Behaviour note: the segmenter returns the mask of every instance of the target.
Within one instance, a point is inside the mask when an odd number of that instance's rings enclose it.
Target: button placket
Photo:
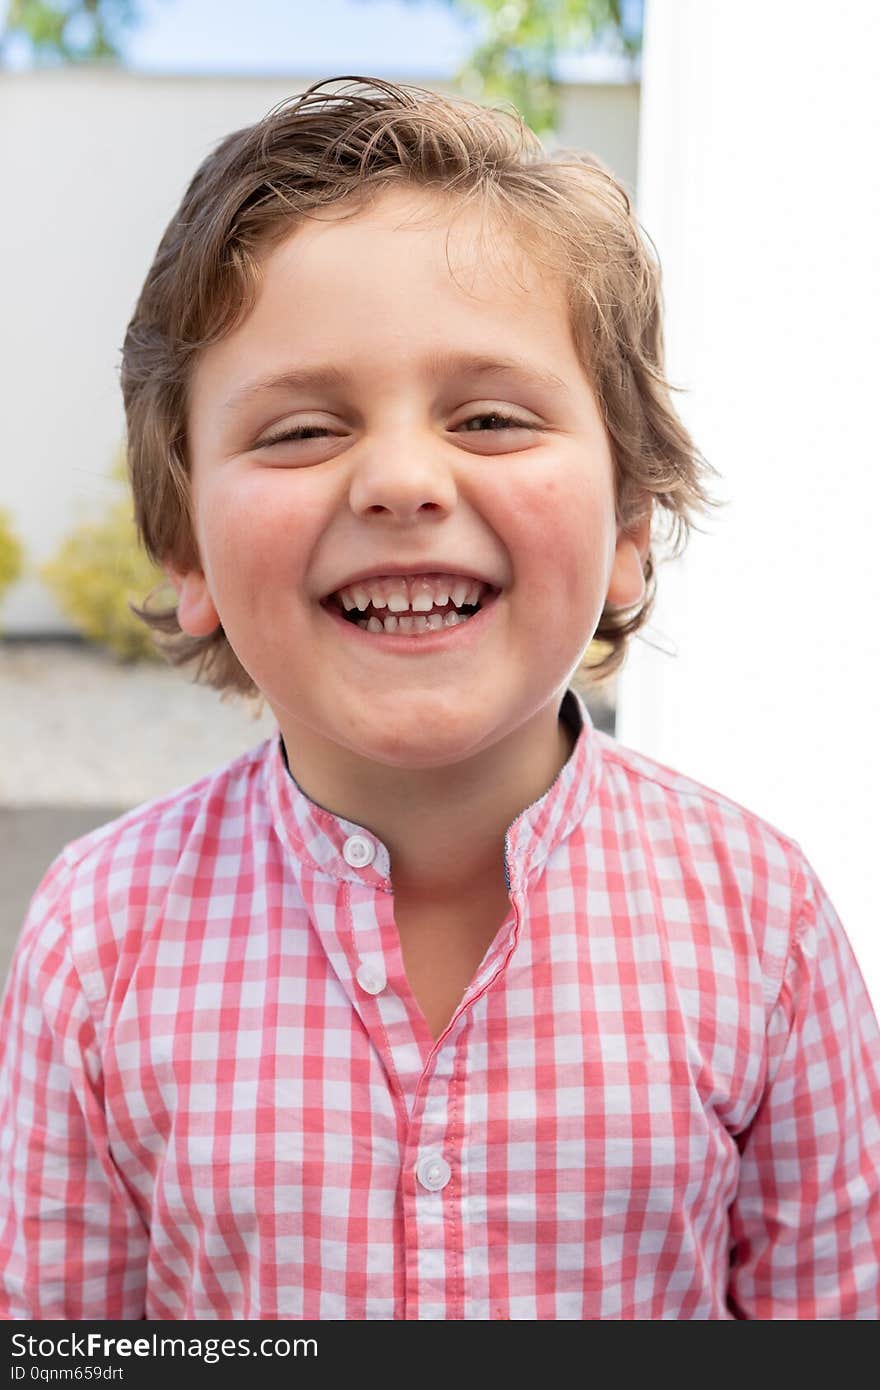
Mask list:
[[[388,981],[382,957],[377,958],[376,953],[360,955],[355,973],[357,984],[363,992],[371,996],[378,996],[385,988]],[[342,854],[346,863],[355,868],[365,868],[372,864],[376,856],[376,843],[365,835],[356,832],[347,838],[342,847]]]
[[[423,1071],[416,1090],[405,1158],[406,1181],[402,1185],[407,1254],[405,1264],[406,1300],[418,1305],[419,1317],[443,1317],[450,1261],[459,1265],[463,1257],[461,1169],[462,1160],[461,1141],[457,1128],[451,1126],[454,1084],[457,1076],[458,1046],[455,1042],[432,1052],[428,1070]]]

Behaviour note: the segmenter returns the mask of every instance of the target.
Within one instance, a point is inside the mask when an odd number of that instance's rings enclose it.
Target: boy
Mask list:
[[[590,156],[545,154],[531,133],[495,112],[375,79],[354,79],[337,94],[321,83],[224,142],[201,165],[160,245],[125,338],[122,373],[138,528],[177,591],[173,610],[138,610],[207,684],[266,697],[280,733],[226,767],[67,846],[34,895],[3,1005],[2,1287],[7,1318],[312,1319],[876,1318],[880,1283],[880,1035],[858,967],[834,909],[796,842],[728,799],[598,733],[570,681],[594,637],[603,645],[591,678],[616,670],[653,600],[652,517],[662,508],[683,534],[708,471],[672,409],[662,367],[658,277],[621,188]]]

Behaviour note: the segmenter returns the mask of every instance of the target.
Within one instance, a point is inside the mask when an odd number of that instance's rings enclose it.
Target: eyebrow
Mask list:
[[[424,364],[425,374],[429,376],[459,375],[480,375],[488,378],[514,373],[525,381],[539,388],[569,391],[566,383],[556,374],[536,367],[526,360],[464,353],[433,353],[426,358]],[[347,372],[335,364],[326,363],[300,368],[292,368],[246,384],[233,393],[224,404],[224,410],[232,409],[264,394],[283,389],[292,390],[316,389],[345,386],[348,380]]]

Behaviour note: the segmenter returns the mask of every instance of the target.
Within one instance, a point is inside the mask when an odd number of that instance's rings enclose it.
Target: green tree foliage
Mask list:
[[[0,39],[4,44],[13,35],[25,38],[36,63],[56,62],[71,63],[78,62],[117,61],[120,56],[120,46],[125,30],[136,26],[142,17],[142,5],[139,0],[10,0],[5,29]]]
[[[467,96],[484,103],[510,102],[539,136],[557,128],[559,117],[560,85],[555,74],[557,59],[563,54],[581,53],[598,41],[627,57],[634,65],[641,48],[643,0],[445,0],[446,5],[482,24],[483,36],[453,78]],[[422,0],[406,0],[411,4]]]

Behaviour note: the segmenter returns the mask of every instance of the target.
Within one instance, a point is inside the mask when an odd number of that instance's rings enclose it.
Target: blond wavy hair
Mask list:
[[[684,551],[695,514],[721,504],[706,492],[705,475],[715,471],[698,452],[670,401],[673,388],[664,376],[660,271],[624,188],[594,154],[566,149],[548,150],[517,114],[378,78],[339,77],[322,80],[274,108],[261,120],[224,138],[199,166],[159,244],[125,335],[120,373],[127,425],[127,460],[140,539],[153,562],[182,572],[200,565],[192,513],[186,418],[188,388],[199,353],[237,327],[256,304],[264,257],[316,209],[348,200],[355,211],[389,186],[410,186],[444,195],[460,206],[475,204],[520,240],[530,257],[563,279],[577,353],[603,414],[614,457],[617,525],[628,531],[652,514],[651,546],[644,560],[645,594],[629,610],[606,605],[579,672],[588,684],[601,684],[621,667],[630,637],[646,623],[656,597],[656,543],[671,543],[670,559]],[[175,606],[151,606],[157,590],[132,610],[151,628],[158,646],[171,665],[197,662],[195,679],[228,693],[259,694],[220,627],[208,636],[191,637],[180,630]],[[665,514],[667,536],[656,536],[654,522]]]

